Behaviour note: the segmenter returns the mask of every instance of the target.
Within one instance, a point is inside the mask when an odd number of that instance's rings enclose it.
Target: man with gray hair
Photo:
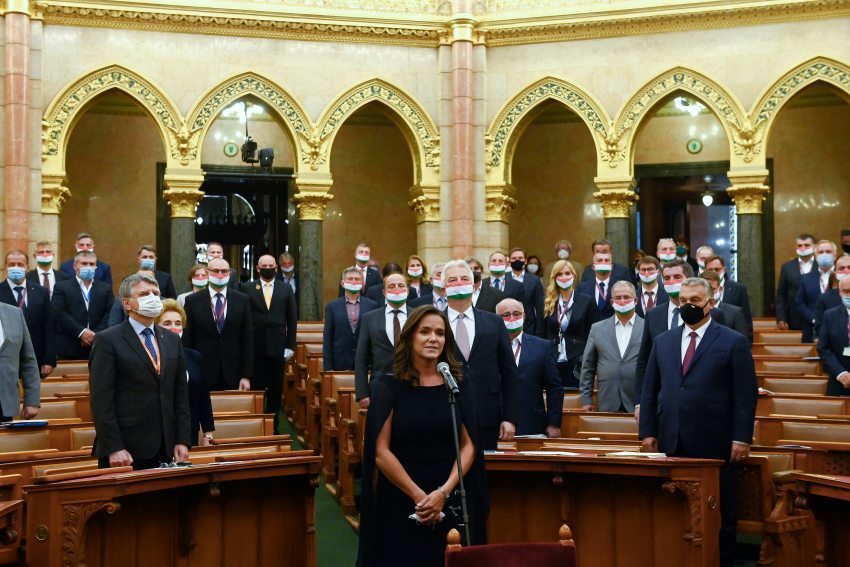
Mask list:
[[[593,389],[595,376],[598,383],[597,405],[600,412],[634,412],[634,407],[637,402],[635,398],[636,367],[643,333],[644,320],[636,314],[637,299],[634,285],[626,281],[618,281],[611,288],[611,302],[615,312],[613,316],[592,325],[582,360],[579,390],[580,388],[582,409],[586,411],[593,411]]]
[[[360,331],[362,317],[367,313],[377,308],[377,303],[361,295],[362,285],[362,271],[351,265],[342,272],[340,284],[345,291],[344,297],[334,299],[326,305],[323,332],[323,371],[349,371],[355,369],[355,354]]]
[[[676,259],[676,242],[671,238],[660,238],[657,245],[656,255],[662,264],[663,265]]]
[[[159,286],[154,277],[133,273],[122,281],[120,292],[124,309],[130,314],[127,320],[98,334],[94,341],[89,367],[92,414],[96,432],[93,453],[99,460],[99,468],[131,466],[135,469],[154,468],[165,462],[185,462],[188,458],[188,447],[190,443],[190,420],[187,373],[179,336],[153,324],[162,309]]]
[[[56,324],[56,350],[58,359],[82,360],[88,359],[95,334],[106,329],[114,298],[111,285],[95,279],[97,258],[92,251],[80,251],[73,260],[74,279],[56,282],[52,299]]]
[[[424,305],[432,305],[444,312],[447,305],[447,301],[443,284],[442,275],[445,263],[440,262],[432,265],[430,269],[432,291],[432,295],[424,295],[417,298],[409,303],[410,309]]]
[[[639,432],[643,450],[651,452],[661,451],[675,457],[720,459],[725,462],[720,471],[720,566],[731,567],[734,561],[736,537],[736,466],[747,458],[752,441],[757,397],[757,381],[749,343],[744,336],[712,320],[711,310],[714,303],[711,286],[705,279],[690,277],[682,282],[679,295],[680,316],[684,324],[661,334],[655,339],[647,365],[642,391]]]

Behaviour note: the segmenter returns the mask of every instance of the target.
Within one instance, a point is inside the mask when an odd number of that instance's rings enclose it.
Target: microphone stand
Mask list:
[[[447,386],[452,420],[452,427],[459,481],[459,488],[463,520],[463,529],[466,540],[467,546],[471,546],[471,540],[469,530],[469,521],[466,496],[460,450],[456,415],[455,411],[456,403],[455,395],[452,389]]]

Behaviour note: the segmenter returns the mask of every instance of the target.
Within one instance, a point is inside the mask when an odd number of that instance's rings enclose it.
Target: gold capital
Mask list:
[[[451,32],[450,37],[450,42],[464,41],[471,42],[475,40],[475,20],[471,14],[459,14],[449,22]]]
[[[512,209],[516,207],[517,203],[516,194],[516,189],[510,184],[501,185],[487,186],[485,193],[485,212],[487,221],[494,221],[509,222]]]
[[[70,191],[65,185],[65,175],[64,174],[42,174],[42,213],[60,215],[63,204],[71,195]]]
[[[412,200],[408,201],[408,205],[415,212],[417,224],[428,221],[440,221],[440,209],[439,186],[425,186],[417,185],[412,187],[408,190]]]
[[[325,212],[328,202],[333,199],[333,195],[326,191],[319,191],[299,190],[299,192],[292,196],[292,200],[296,205],[300,220],[310,220],[323,221]]]
[[[593,197],[600,201],[603,211],[603,215],[604,219],[625,218],[630,218],[631,206],[640,198],[635,192],[627,189],[621,189],[617,190],[604,190],[593,193]]]
[[[30,13],[30,4],[29,0],[6,0],[4,13],[19,13],[27,15],[31,14]]]
[[[171,205],[171,218],[188,218],[195,219],[197,206],[205,193],[199,190],[204,178],[202,172],[191,174],[173,174],[166,172],[164,179],[166,189],[163,193],[163,198]]]
[[[727,193],[733,200],[735,204],[737,214],[763,214],[762,205],[770,191],[769,187],[763,184],[757,183],[753,184],[733,185],[727,189]]]

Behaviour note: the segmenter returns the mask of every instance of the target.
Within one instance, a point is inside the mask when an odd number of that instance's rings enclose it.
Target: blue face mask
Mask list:
[[[90,281],[94,279],[96,268],[94,267],[80,267],[80,278],[84,281]]]
[[[7,275],[9,279],[16,283],[22,282],[25,277],[25,269],[20,267],[11,267],[7,269]]]
[[[140,260],[140,268],[143,270],[153,270],[155,266],[156,260],[154,259],[145,258]]]
[[[850,297],[844,296],[841,297],[843,303],[846,308],[850,309]]]
[[[821,267],[831,267],[834,262],[834,258],[832,254],[828,253],[817,254],[816,258],[817,264]]]

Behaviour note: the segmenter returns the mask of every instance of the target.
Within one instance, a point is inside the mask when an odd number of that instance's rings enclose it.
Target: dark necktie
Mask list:
[[[684,376],[688,371],[693,358],[695,353],[696,345],[697,333],[693,331],[689,333],[690,341],[686,350],[684,358],[682,365],[682,375]]]
[[[597,304],[597,307],[600,312],[604,311],[606,307],[605,284],[603,281],[598,284],[599,296]]]
[[[153,331],[149,328],[145,328],[142,332],[144,339],[145,345],[155,365],[158,361],[158,359],[155,347],[152,341],[152,337]]]
[[[493,287],[500,291],[501,289],[501,282],[499,278],[494,279],[494,283]]]
[[[214,314],[215,315],[216,325],[219,332],[222,332],[224,324],[223,297],[222,293],[215,293],[216,300]]]
[[[47,290],[49,294],[51,293],[49,276],[47,272],[46,272],[44,273],[43,274],[43,279],[42,284]]]
[[[671,329],[678,327],[680,323],[679,320],[679,315],[680,309],[679,307],[675,307],[673,311],[673,316],[671,324]]]
[[[17,303],[19,308],[23,309],[25,308],[24,297],[24,288],[21,286],[16,286],[14,289],[17,295]]]
[[[394,336],[393,344],[394,346],[398,345],[400,336],[401,328],[399,316],[400,310],[396,309],[392,310],[393,316],[393,338]]]
[[[646,303],[646,307],[645,311],[647,312],[653,308],[654,308],[655,304],[654,296],[654,292],[650,291],[649,290],[646,294],[647,298]]]

